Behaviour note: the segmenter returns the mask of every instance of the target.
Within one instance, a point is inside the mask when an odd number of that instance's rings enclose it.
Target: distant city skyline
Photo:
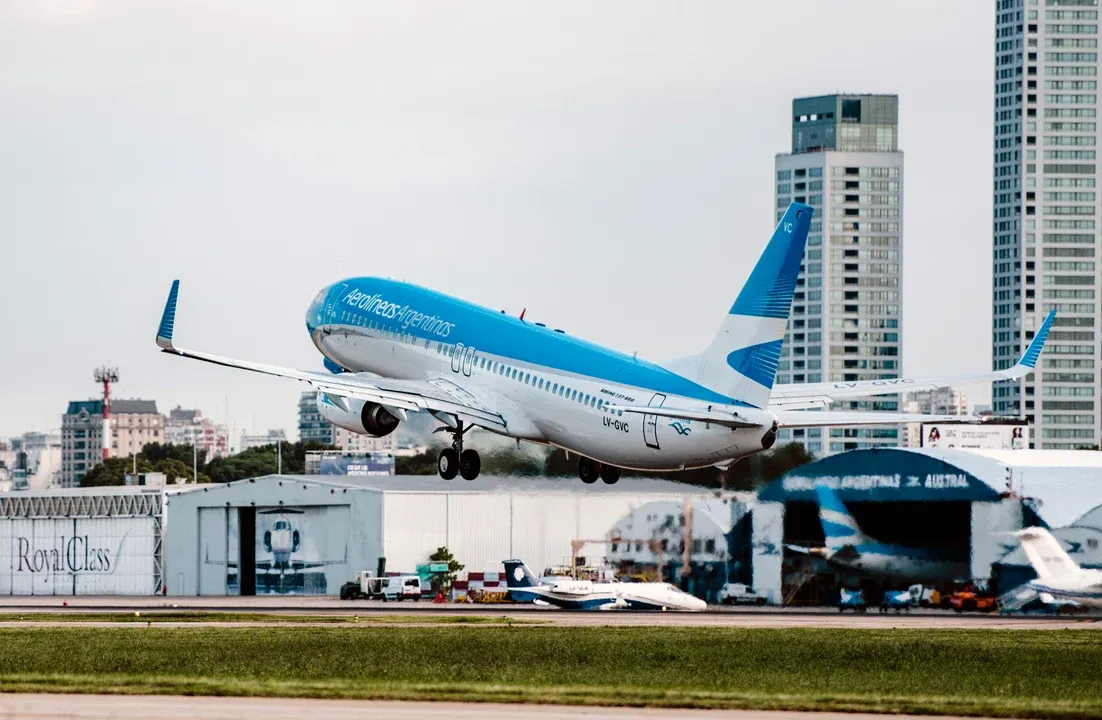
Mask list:
[[[303,312],[319,288],[341,277],[375,274],[399,278],[562,327],[568,332],[652,359],[674,358],[705,346],[775,225],[773,153],[789,145],[791,98],[851,91],[897,94],[907,167],[904,375],[981,371],[991,367],[991,158],[995,40],[989,3],[885,3],[881,0],[739,4],[604,3],[579,10],[569,5],[432,6],[390,4],[222,6],[15,0],[0,7],[0,229],[6,248],[0,299],[6,350],[0,357],[0,437],[58,428],[70,399],[98,396],[91,370],[107,362],[120,368],[117,398],[152,398],[162,407],[197,407],[236,438],[278,427],[294,437],[301,384],[160,356],[152,338],[172,278],[182,279],[176,336],[187,347],[318,370],[322,360],[304,333]],[[962,388],[977,402],[986,402],[991,388]]]

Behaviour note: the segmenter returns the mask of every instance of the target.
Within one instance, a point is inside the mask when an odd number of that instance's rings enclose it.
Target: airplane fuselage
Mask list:
[[[612,610],[616,609],[701,611],[706,608],[706,602],[665,583],[596,583],[582,580],[529,587],[509,589],[510,597],[516,601],[527,602],[540,601],[566,609],[587,610]]]
[[[863,573],[901,580],[935,582],[951,582],[967,578],[971,575],[968,561],[935,557],[923,551],[900,546],[878,544],[874,547],[859,547],[860,556],[856,558],[846,558],[828,557],[829,562]]]
[[[1063,577],[1036,579],[1029,582],[1029,586],[1038,593],[1046,593],[1057,600],[1074,602],[1087,607],[1102,608],[1102,571],[1094,570],[1080,570],[1080,572]]]
[[[506,422],[506,436],[559,446],[595,460],[625,468],[670,470],[714,465],[756,453],[771,443],[765,439],[776,416],[721,395],[657,365],[565,334],[561,331],[481,307],[419,286],[377,278],[356,278],[339,282],[320,292],[307,313],[307,325],[313,343],[326,358],[347,371],[400,379],[427,380],[467,402],[488,399]],[[705,422],[626,413],[616,407],[665,405],[702,410],[729,408],[761,426],[735,429]]]

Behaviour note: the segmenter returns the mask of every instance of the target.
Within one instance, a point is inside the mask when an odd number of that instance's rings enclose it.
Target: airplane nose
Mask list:
[[[314,330],[322,324],[323,320],[323,311],[328,297],[332,289],[332,285],[323,288],[319,291],[309,306],[305,316],[305,321],[308,331],[312,334]]]

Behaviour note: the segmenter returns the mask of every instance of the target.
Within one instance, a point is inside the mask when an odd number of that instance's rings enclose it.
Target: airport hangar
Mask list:
[[[475,481],[446,481],[434,476],[271,476],[200,487],[167,498],[164,540],[164,576],[168,595],[337,594],[341,585],[363,570],[378,571],[382,557],[384,571],[412,573],[439,547],[446,546],[468,573],[500,571],[502,560],[514,557],[524,560],[537,574],[547,567],[569,564],[576,553],[578,564],[601,565],[606,561],[630,561],[627,542],[636,531],[662,524],[671,536],[669,560],[680,560],[674,535],[685,528],[676,508],[698,507],[690,522],[700,546],[692,562],[709,563],[709,579],[721,585],[725,578],[715,567],[726,567],[731,520],[712,518],[712,511],[730,514],[733,505],[716,499],[715,492],[666,480],[623,477],[616,485],[585,485],[572,478],[479,476]],[[606,540],[621,531],[628,534],[614,553],[606,541],[573,546],[579,540]]]
[[[1063,527],[1102,501],[1102,451],[950,449],[946,448],[858,450],[830,456],[798,468],[760,490],[752,514],[752,577],[755,588],[774,603],[825,604],[834,601],[838,585],[861,585],[868,597],[901,584],[863,576],[790,551],[786,544],[822,548],[824,539],[814,487],[821,484],[835,489],[863,531],[878,541],[916,547],[969,547],[971,579],[1001,594],[1032,577],[1013,532],[1027,526]],[[1102,524],[1102,510],[1098,511],[1096,524]],[[1006,557],[1008,569],[999,564]]]

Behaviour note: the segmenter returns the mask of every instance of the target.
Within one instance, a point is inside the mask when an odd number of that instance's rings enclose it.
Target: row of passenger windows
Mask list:
[[[484,357],[480,357],[476,354],[472,361],[472,367],[485,370],[533,387],[539,390],[543,390],[575,402],[616,415],[622,415],[623,411],[612,408],[608,402],[603,399],[568,387],[563,384],[555,383],[517,368]],[[461,346],[438,343],[436,351],[453,358],[457,353],[463,353],[465,349]]]
[[[488,360],[475,354],[472,367],[488,370],[509,378],[596,409],[622,416],[623,411],[612,409],[605,400],[519,370],[496,361]],[[418,341],[414,334],[393,332],[381,323],[373,320],[367,321],[365,317],[353,313],[343,312],[342,321],[365,327],[414,344]],[[437,343],[436,352],[452,357],[464,350],[461,346],[442,343]],[[430,341],[426,340],[426,348],[430,346]]]

